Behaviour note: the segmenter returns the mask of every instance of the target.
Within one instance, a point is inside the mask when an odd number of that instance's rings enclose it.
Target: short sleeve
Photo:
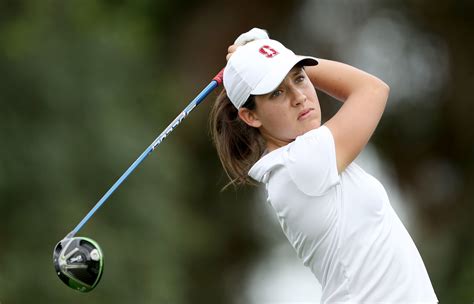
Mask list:
[[[287,168],[292,179],[300,191],[308,195],[315,196],[320,196],[326,193],[332,187],[339,183],[339,177],[337,169],[335,146],[334,140],[331,131],[325,126],[321,126],[320,128],[312,130],[296,138],[294,142],[289,145],[288,150],[284,153],[283,160],[284,166]]]

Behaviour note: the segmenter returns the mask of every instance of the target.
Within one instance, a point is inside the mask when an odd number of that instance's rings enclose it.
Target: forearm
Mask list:
[[[387,90],[388,86],[385,83],[376,77],[349,65],[333,61],[322,59],[318,59],[319,64],[316,66],[305,67],[308,76],[316,88],[337,99],[343,102],[355,94],[363,94],[364,91],[371,91],[379,89]]]
[[[325,123],[333,135],[336,149],[336,153],[338,172],[342,172],[357,156],[363,149],[369,140],[377,126],[384,111],[387,102],[389,91],[389,87],[382,81],[374,76],[348,65],[332,61],[324,60],[319,60],[319,64],[314,67],[307,68],[309,77],[316,88],[323,91],[344,103],[335,115]]]

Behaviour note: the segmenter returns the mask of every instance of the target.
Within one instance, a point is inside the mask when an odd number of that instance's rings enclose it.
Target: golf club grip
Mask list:
[[[111,195],[121,184],[146,157],[169,135],[196,106],[200,103],[217,87],[223,82],[223,68],[212,80],[188,105],[168,126],[137,159],[132,164],[112,186],[80,222],[65,238],[71,238],[75,236],[77,232],[81,229],[94,214],[105,202]]]
[[[224,68],[212,79],[217,82],[218,85],[221,85],[223,82],[223,78]]]

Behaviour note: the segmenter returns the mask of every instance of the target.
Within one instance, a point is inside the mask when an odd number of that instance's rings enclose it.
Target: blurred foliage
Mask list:
[[[96,239],[105,251],[105,274],[99,287],[92,293],[83,295],[66,288],[54,275],[51,256],[54,245],[73,228],[114,181],[179,112],[196,93],[209,82],[213,74],[193,83],[179,83],[179,74],[168,54],[173,52],[175,40],[167,32],[185,11],[193,9],[193,4],[176,1],[13,1],[1,3],[0,52],[0,67],[3,72],[0,86],[1,114],[0,210],[2,217],[0,224],[0,302],[5,303],[81,303],[85,300],[92,303],[188,303],[213,298],[218,303],[227,303],[230,291],[231,278],[241,274],[247,260],[258,248],[245,220],[250,204],[249,194],[219,193],[225,181],[208,139],[206,125],[201,122],[196,128],[192,128],[193,115],[145,161],[92,219],[80,233]],[[218,64],[208,69],[218,70]]]
[[[472,37],[474,32],[474,20],[468,16],[474,9],[474,1],[449,1],[434,5],[428,1],[408,0],[402,5],[396,1],[392,1],[422,30],[441,38],[448,51],[448,58],[441,58],[450,64],[450,70],[439,94],[431,98],[413,103],[408,102],[386,115],[376,142],[379,148],[394,166],[403,188],[414,196],[421,226],[426,236],[424,241],[419,243],[420,250],[429,270],[436,292],[441,303],[465,303],[472,302],[474,298],[474,228],[473,220],[474,212],[474,124],[471,116],[474,111],[474,104],[470,96],[474,79],[472,54],[474,54],[474,41],[467,37]]]
[[[55,244],[75,226],[110,186],[223,65],[227,47],[236,35],[254,26],[266,28],[277,35],[286,31],[287,20],[299,6],[294,1],[271,1],[223,3],[215,1],[151,0],[123,1],[1,0],[0,5],[0,139],[0,303],[83,303],[232,303],[233,295],[242,292],[244,278],[253,261],[265,250],[255,235],[251,223],[253,189],[219,191],[227,183],[209,139],[206,122],[212,96],[199,108],[131,175],[80,233],[98,241],[105,253],[105,273],[97,289],[89,294],[80,294],[67,288],[57,278],[52,267],[52,251]],[[407,103],[386,115],[373,140],[385,158],[393,164],[402,186],[413,193],[426,237],[419,245],[440,300],[450,302],[472,302],[474,281],[474,242],[472,233],[474,145],[470,91],[472,85],[473,23],[467,12],[473,9],[471,1],[453,1],[434,5],[428,1],[404,0],[402,5],[395,1],[386,1],[383,5],[394,7],[411,17],[419,27],[442,37],[449,49],[451,71],[436,107],[425,107],[429,100],[414,104]],[[418,172],[429,172],[440,158],[454,167],[460,185],[454,195],[434,202]],[[431,118],[428,127],[420,129],[416,123],[426,121],[427,114]],[[320,46],[330,58],[331,52],[322,42]]]

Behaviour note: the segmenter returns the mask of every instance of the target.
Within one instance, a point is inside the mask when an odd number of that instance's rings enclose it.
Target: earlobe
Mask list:
[[[257,116],[254,112],[246,108],[241,108],[238,110],[238,114],[241,120],[243,121],[248,125],[255,128],[259,128],[262,125]]]

